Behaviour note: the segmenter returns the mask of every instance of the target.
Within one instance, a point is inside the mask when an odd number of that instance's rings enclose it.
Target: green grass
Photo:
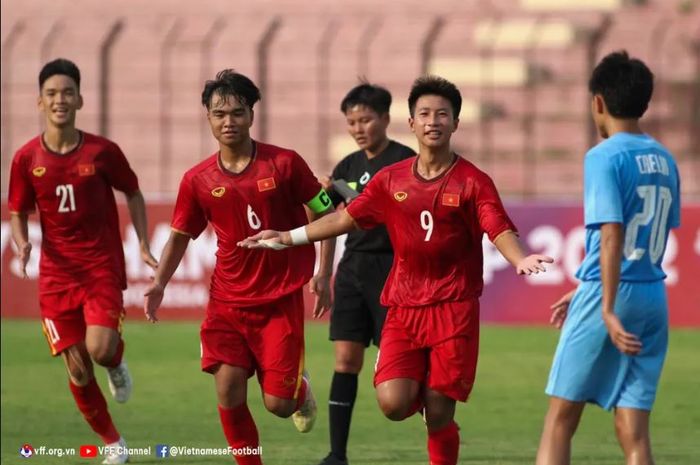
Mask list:
[[[212,377],[199,371],[198,324],[162,324],[131,324],[126,326],[127,358],[136,383],[133,398],[124,406],[110,401],[111,414],[131,447],[145,447],[163,444],[202,447],[225,447],[219,423]],[[533,462],[547,400],[543,390],[558,333],[546,328],[485,327],[482,332],[481,356],[476,386],[469,404],[458,406],[457,420],[461,427],[461,464],[524,464]],[[99,462],[75,457],[61,458],[37,457],[28,462],[18,456],[18,449],[24,443],[54,447],[74,447],[98,441],[72,403],[62,362],[49,356],[38,322],[2,320],[2,452],[0,457],[3,464],[82,464]],[[697,431],[700,420],[696,399],[700,362],[697,355],[699,331],[676,330],[671,333],[670,350],[651,424],[657,464],[696,464],[700,453]],[[316,428],[305,436],[296,432],[290,420],[279,419],[264,411],[255,379],[249,385],[250,404],[259,429],[266,464],[315,465],[328,451],[327,413],[325,406],[333,365],[333,354],[325,325],[309,324],[307,328],[307,363],[312,374],[312,383],[321,407]],[[396,424],[382,417],[376,405],[370,376],[376,352],[373,348],[367,354],[353,420],[349,456],[352,464],[426,464],[425,429],[418,416]],[[588,407],[574,443],[574,464],[621,464],[621,456],[613,431],[611,415],[595,407]],[[228,457],[180,457],[166,460],[194,464],[232,463]],[[131,458],[133,463],[162,463],[156,456]],[[106,390],[105,371],[98,367],[98,380]]]

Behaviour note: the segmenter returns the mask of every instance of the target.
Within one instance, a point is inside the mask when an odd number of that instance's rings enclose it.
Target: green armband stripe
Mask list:
[[[329,209],[333,205],[328,195],[322,188],[319,193],[312,199],[305,204],[315,213],[320,213],[324,212]]]

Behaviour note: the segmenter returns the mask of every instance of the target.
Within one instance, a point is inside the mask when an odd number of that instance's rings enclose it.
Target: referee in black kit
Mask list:
[[[387,308],[380,306],[380,295],[393,262],[393,251],[385,226],[380,226],[371,230],[356,230],[349,233],[346,240],[344,254],[337,268],[334,287],[334,302],[330,319],[330,339],[335,343],[335,368],[329,396],[330,452],[318,465],[348,465],[346,453],[352,413],[358,386],[358,375],[363,365],[364,351],[371,341],[378,346]],[[386,89],[366,82],[351,89],[341,103],[341,112],[345,115],[348,131],[360,149],[346,156],[333,170],[332,177],[320,179],[335,206],[349,202],[360,193],[374,175],[382,168],[415,155],[413,150],[387,137],[387,128],[390,122],[389,112],[392,96]]]

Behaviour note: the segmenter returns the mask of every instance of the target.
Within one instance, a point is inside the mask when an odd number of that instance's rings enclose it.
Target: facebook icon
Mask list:
[[[170,446],[162,444],[159,444],[155,446],[155,453],[156,457],[161,458],[165,458],[169,456],[170,454],[169,452]]]

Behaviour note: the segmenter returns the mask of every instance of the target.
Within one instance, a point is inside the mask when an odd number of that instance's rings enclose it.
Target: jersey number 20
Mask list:
[[[653,221],[648,247],[651,262],[655,264],[660,260],[664,249],[669,211],[673,200],[670,189],[663,186],[659,187],[657,196],[657,186],[651,185],[637,186],[637,193],[643,200],[642,211],[634,215],[627,228],[624,245],[624,255],[629,260],[640,260],[644,255],[645,249],[636,246],[639,228],[647,225]]]

